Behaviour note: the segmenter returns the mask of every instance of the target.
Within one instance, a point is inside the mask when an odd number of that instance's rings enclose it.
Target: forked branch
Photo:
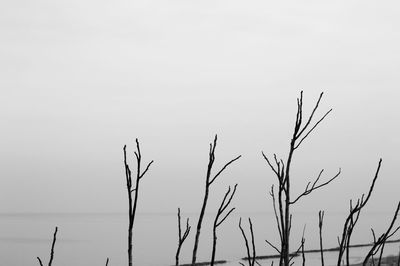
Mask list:
[[[181,248],[183,244],[190,232],[191,227],[189,224],[189,218],[187,218],[186,222],[186,226],[185,231],[182,236],[181,223],[181,221],[180,208],[178,208],[178,215],[177,213],[178,221],[178,246],[175,258],[176,260],[176,264],[174,265],[179,265],[179,257]]]
[[[148,171],[153,162],[153,160],[148,163],[144,171],[141,171],[142,161],[142,156],[138,139],[136,138],[135,143],[136,141],[136,151],[134,152],[136,159],[137,166],[136,177],[134,181],[135,183],[133,186],[132,177],[132,173],[129,166],[127,161],[126,144],[123,148],[125,173],[127,193],[128,193],[128,215],[129,219],[128,230],[128,265],[132,266],[132,234],[133,228],[136,212],[137,206],[140,181]]]
[[[56,241],[57,231],[58,231],[58,227],[55,227],[55,231],[54,231],[52,244],[51,248],[50,257],[48,264],[48,266],[51,266],[54,258],[54,249]],[[40,266],[43,266],[43,264],[40,258],[38,257],[37,256],[38,263],[39,261]]]
[[[262,155],[269,167],[278,179],[277,193],[275,195],[272,188],[270,195],[273,201],[274,212],[280,238],[280,255],[279,266],[288,266],[291,264],[290,247],[290,236],[292,217],[290,206],[294,204],[303,197],[308,195],[312,192],[327,185],[340,175],[340,170],[335,176],[324,182],[320,182],[323,170],[319,174],[314,182],[309,182],[303,193],[293,198],[291,194],[291,165],[296,151],[301,145],[330,113],[332,109],[328,110],[319,118],[315,119],[319,107],[324,93],[320,94],[309,116],[304,118],[303,109],[303,90],[297,100],[297,110],[295,123],[289,148],[289,153],[285,159],[280,159],[274,154],[273,159],[269,158],[262,151]],[[272,247],[277,250],[276,246],[267,241]],[[301,245],[298,250],[300,252]]]
[[[213,266],[215,261],[216,248],[217,244],[217,236],[216,231],[217,229],[227,218],[235,209],[234,207],[227,211],[226,210],[230,204],[235,194],[237,188],[237,184],[236,183],[232,192],[230,186],[225,194],[221,203],[218,209],[213,225],[213,239],[212,254],[211,261],[210,265]]]
[[[327,181],[320,184],[318,184],[318,182],[324,170],[325,169],[322,169],[319,174],[315,181],[312,184],[310,188],[311,181],[310,183],[309,181],[303,193],[300,194],[295,200],[290,202],[290,204],[294,204],[295,203],[301,198],[322,187],[327,185],[338,177],[341,173],[341,169],[339,169],[338,173],[330,179]]]
[[[256,260],[256,253],[254,236],[253,227],[252,223],[251,218],[248,218],[250,230],[251,240],[251,251],[250,249],[249,242],[243,228],[242,229],[241,223],[241,219],[240,217],[239,224],[239,228],[242,234],[245,244],[247,255],[248,266],[254,266],[255,262],[256,263],[258,264]],[[243,265],[245,264],[241,263],[239,264]]]
[[[381,167],[382,159],[380,159],[378,165],[378,166],[366,197],[364,197],[364,194],[359,198],[354,206],[350,200],[350,209],[349,214],[346,219],[344,224],[341,238],[338,238],[339,246],[339,252],[338,256],[337,265],[338,266],[342,265],[343,257],[346,251],[346,264],[348,265],[350,264],[349,259],[350,255],[349,254],[351,237],[355,226],[360,216],[361,211],[367,203],[371,196],[377,179],[379,175],[380,167]]]
[[[372,246],[364,260],[363,265],[367,265],[368,261],[375,255],[380,251],[380,253],[378,261],[378,265],[381,265],[381,261],[386,241],[397,232],[400,228],[400,226],[395,229],[392,231],[393,227],[398,215],[400,208],[400,202],[399,202],[395,211],[394,215],[390,224],[385,233],[383,233],[377,240],[373,229],[371,229],[373,234],[374,242],[373,246]]]
[[[215,159],[215,151],[217,144],[217,135],[215,135],[214,141],[209,146],[209,161],[208,163],[205,184],[205,191],[203,201],[200,212],[197,224],[195,237],[193,250],[192,257],[192,264],[195,264],[197,259],[197,253],[199,242],[202,224],[207,204],[209,195],[210,188],[212,184],[227,168],[229,166],[234,162],[238,160],[241,156],[241,154],[228,162],[213,176],[212,172]]]

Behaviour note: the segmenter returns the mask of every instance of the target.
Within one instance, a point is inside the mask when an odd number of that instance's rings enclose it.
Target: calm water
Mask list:
[[[59,229],[55,252],[54,266],[81,266],[104,265],[107,257],[111,258],[109,266],[119,265],[127,265],[126,253],[127,241],[126,233],[127,221],[125,214],[0,214],[0,266],[37,265],[36,257],[40,256],[47,264],[54,227],[58,225]],[[176,214],[138,214],[134,230],[134,260],[139,266],[174,265],[177,237]],[[238,220],[240,216],[244,218],[243,225],[248,231],[247,217],[251,217],[253,221],[258,255],[274,254],[273,250],[265,244],[265,239],[278,243],[273,216],[268,213],[244,213],[232,215],[219,229],[218,234],[217,259],[225,259],[230,261],[227,265],[238,265],[238,259],[246,255],[242,237],[238,228]],[[317,213],[296,213],[294,217],[292,239],[296,249],[300,239],[303,226],[306,223],[306,249],[318,248]],[[391,217],[391,213],[375,213],[362,216],[359,225],[354,234],[352,244],[371,242],[370,226],[375,228],[377,233],[381,233],[387,225]],[[326,248],[337,246],[336,237],[340,234],[345,215],[340,213],[330,214],[326,213],[325,217],[324,244]],[[209,213],[204,222],[204,231],[200,240],[199,261],[209,260],[211,249],[211,232],[210,228],[214,216]],[[181,252],[181,262],[189,262],[193,244],[195,221],[198,215],[189,215],[193,229]],[[359,261],[367,252],[365,248],[352,249],[352,261]],[[306,254],[307,265],[319,265],[319,254]],[[386,254],[397,254],[399,249],[399,243],[387,245]],[[327,265],[334,265],[336,257],[336,253],[325,253]],[[270,261],[259,261],[263,265],[270,265]],[[188,215],[183,213],[183,218]]]

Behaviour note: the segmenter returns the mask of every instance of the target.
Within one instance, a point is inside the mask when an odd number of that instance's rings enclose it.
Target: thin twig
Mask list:
[[[307,185],[303,193],[300,194],[295,200],[290,202],[290,204],[293,204],[297,202],[301,197],[305,196],[318,189],[322,187],[327,185],[335,179],[341,174],[341,169],[339,169],[338,173],[330,179],[327,181],[321,184],[317,184],[324,170],[325,169],[322,169],[319,174],[315,181],[313,183],[310,189],[309,187],[310,183],[310,181]]]

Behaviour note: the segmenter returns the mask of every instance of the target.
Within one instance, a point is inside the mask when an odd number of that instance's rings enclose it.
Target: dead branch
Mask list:
[[[301,245],[302,259],[302,265],[305,266],[305,261],[306,263],[304,248],[305,242],[305,238],[303,237],[301,241]]]
[[[378,266],[380,266],[384,248],[385,246],[386,241],[397,232],[400,228],[400,226],[398,227],[392,232],[392,229],[397,218],[400,208],[400,202],[399,202],[396,209],[393,217],[390,224],[385,233],[383,233],[377,240],[373,229],[371,229],[373,234],[374,243],[364,260],[363,265],[367,265],[368,261],[372,258],[373,261],[373,256],[377,254],[380,250],[380,253],[378,261]]]
[[[281,227],[279,221],[279,219],[276,207],[276,201],[274,191],[274,185],[272,185],[271,188],[270,195],[272,199],[272,203],[275,217],[276,222],[279,234],[280,239],[282,242],[282,232]],[[274,246],[272,245],[267,241],[273,248]]]
[[[107,258],[105,266],[108,266],[109,260],[109,258]]]
[[[210,265],[213,266],[215,261],[216,248],[217,242],[217,236],[216,231],[217,229],[235,209],[234,207],[224,214],[223,218],[221,218],[221,217],[229,205],[230,205],[231,201],[235,194],[237,188],[237,184],[236,183],[233,190],[231,193],[231,188],[230,186],[225,194],[220,206],[219,206],[213,225],[213,239],[212,254],[211,261]]]
[[[253,227],[252,223],[251,218],[248,218],[250,230],[251,240],[252,248],[252,252],[250,252],[250,248],[248,240],[243,228],[242,229],[241,223],[241,219],[240,217],[239,224],[239,228],[241,232],[245,243],[246,249],[247,254],[248,266],[254,266],[255,263],[260,264],[255,260],[256,256],[256,253],[254,236]],[[244,266],[243,262],[242,264],[241,262],[240,264]]]
[[[319,184],[317,184],[324,170],[325,169],[322,169],[319,174],[315,181],[313,183],[311,187],[309,187],[311,183],[309,181],[303,193],[300,194],[295,200],[290,202],[290,204],[293,204],[297,202],[301,197],[305,196],[318,189],[322,187],[327,185],[339,176],[341,172],[341,169],[339,169],[338,173],[326,182]]]
[[[54,249],[56,241],[57,231],[58,231],[58,227],[55,227],[55,231],[54,231],[52,244],[51,248],[50,257],[49,261],[48,266],[51,266],[54,258]],[[41,266],[43,266],[43,264],[40,258],[38,257],[37,256],[38,261]]]
[[[303,229],[302,236],[299,247],[297,248],[296,252],[293,253],[289,255],[289,262],[291,266],[294,262],[291,263],[291,262],[299,253],[300,251],[304,252],[302,250],[304,246],[305,240],[304,236],[305,234],[306,225],[304,225]]]
[[[324,211],[319,211],[319,224],[318,222],[319,228],[319,236],[321,259],[321,266],[324,266],[324,262],[323,245],[322,231],[323,225],[324,215]]]
[[[43,264],[40,258],[41,257],[37,257],[38,261],[40,265],[41,266],[43,266]]]
[[[136,212],[138,199],[139,187],[140,181],[147,172],[152,164],[153,160],[148,163],[143,173],[141,170],[142,156],[138,139],[136,137],[136,150],[134,153],[136,158],[137,168],[135,181],[135,185],[133,188],[132,177],[132,173],[129,166],[128,161],[127,163],[126,144],[123,149],[124,157],[124,163],[126,180],[126,184],[128,195],[128,205],[129,203],[128,210],[129,221],[128,230],[128,265],[132,266],[132,234],[133,228]]]
[[[338,238],[339,246],[339,251],[337,263],[337,266],[341,266],[344,253],[346,252],[346,264],[348,265],[350,264],[349,259],[350,242],[353,230],[360,216],[361,211],[367,203],[371,195],[378,177],[382,161],[380,158],[378,165],[375,175],[371,184],[368,192],[367,197],[364,198],[364,193],[358,200],[354,207],[351,200],[350,203],[350,209],[349,214],[346,219],[343,228],[342,237]]]
[[[327,116],[333,110],[330,109],[314,122],[314,118],[321,101],[323,93],[321,93],[310,115],[305,119],[303,119],[303,92],[301,91],[300,96],[297,100],[297,108],[296,119],[292,137],[290,142],[289,153],[285,160],[276,158],[278,157],[274,153],[273,160],[269,159],[262,151],[262,155],[277,178],[278,184],[277,199],[272,189],[270,194],[273,201],[274,211],[280,238],[281,245],[280,250],[280,259],[279,266],[290,266],[290,235],[292,215],[289,206],[294,204],[304,196],[308,195],[312,192],[327,185],[339,176],[341,172],[340,170],[335,176],[324,182],[319,182],[321,176],[323,172],[322,170],[317,178],[312,184],[310,181],[303,192],[293,200],[291,200],[291,181],[290,177],[291,173],[291,165],[293,158],[295,152],[300,146],[317,127]]]
[[[197,253],[199,242],[202,224],[207,204],[209,195],[209,191],[212,184],[221,174],[226,168],[241,157],[240,155],[226,163],[215,175],[212,175],[212,171],[215,159],[215,151],[217,144],[217,135],[215,135],[214,141],[209,146],[209,160],[207,168],[205,187],[205,191],[203,201],[198,220],[196,230],[194,245],[192,259],[192,264],[195,264],[197,259]]]
[[[181,221],[180,208],[178,208],[178,215],[177,213],[178,221],[178,246],[175,258],[176,260],[176,264],[174,265],[179,265],[179,257],[181,248],[183,244],[190,232],[191,227],[189,224],[189,218],[187,218],[186,222],[186,226],[185,231],[182,236],[181,223]]]

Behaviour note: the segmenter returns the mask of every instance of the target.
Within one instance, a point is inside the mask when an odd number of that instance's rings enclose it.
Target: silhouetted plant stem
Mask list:
[[[58,229],[58,227],[55,227],[55,231],[54,231],[52,244],[51,248],[50,257],[49,261],[48,266],[51,266],[54,258],[54,249],[56,241],[56,237]],[[40,265],[43,266],[43,264],[40,258],[38,256],[37,258],[38,260]]]
[[[339,252],[337,262],[337,266],[342,265],[342,261],[344,253],[346,252],[346,265],[350,265],[349,259],[350,247],[351,243],[350,242],[353,231],[356,224],[359,218],[361,211],[367,203],[370,198],[375,185],[377,179],[379,175],[380,167],[381,167],[382,159],[380,159],[378,165],[375,175],[371,184],[366,198],[364,198],[364,193],[358,200],[354,207],[351,199],[350,202],[350,210],[343,227],[342,237],[338,238],[339,246]]]
[[[391,232],[398,215],[400,208],[400,201],[398,204],[391,222],[385,233],[384,233],[377,239],[376,239],[374,230],[372,229],[371,229],[373,234],[374,242],[373,246],[372,246],[364,260],[363,265],[367,265],[367,264],[370,259],[374,262],[373,256],[380,250],[380,254],[378,260],[378,266],[381,265],[382,256],[386,241],[400,229],[400,226]]]
[[[258,264],[255,259],[256,259],[256,253],[253,228],[252,222],[250,218],[248,218],[250,230],[251,239],[252,249],[252,253],[250,250],[249,242],[243,228],[242,229],[241,223],[241,219],[240,217],[239,224],[239,228],[242,234],[245,244],[247,254],[248,266],[254,266],[255,262],[256,263]],[[244,264],[240,262],[241,265],[244,266]]]
[[[290,142],[288,155],[285,161],[277,158],[276,154],[273,155],[274,163],[263,153],[262,154],[271,169],[277,177],[278,181],[278,196],[277,200],[278,204],[278,209],[276,206],[276,199],[272,186],[270,194],[272,196],[276,222],[277,224],[280,240],[280,248],[279,252],[280,256],[279,266],[289,266],[291,260],[289,251],[290,249],[290,234],[292,218],[290,207],[303,197],[318,189],[327,185],[339,176],[341,172],[340,168],[336,175],[324,182],[319,182],[324,170],[322,168],[314,182],[308,182],[308,183],[303,193],[292,199],[291,192],[291,166],[294,154],[303,142],[327,116],[332,110],[327,111],[321,118],[312,125],[312,122],[314,115],[318,108],[323,95],[323,93],[321,93],[310,115],[303,124],[303,92],[301,92],[300,96],[297,100],[297,111],[295,125],[292,137]],[[276,247],[267,241],[272,247],[276,249]]]
[[[210,266],[214,266],[216,250],[217,242],[217,236],[216,232],[218,226],[219,227],[226,219],[235,209],[236,208],[231,208],[224,216],[223,218],[220,218],[221,216],[229,205],[236,191],[237,185],[236,183],[233,190],[231,194],[231,188],[230,186],[225,194],[220,206],[217,212],[213,225],[213,239],[212,254]]]
[[[105,266],[108,266],[109,260],[109,258],[107,258]]]
[[[321,259],[321,266],[324,266],[324,262],[323,245],[322,229],[323,227],[324,211],[319,211],[319,224],[318,222],[319,228],[319,236]]]
[[[187,218],[186,223],[186,228],[184,233],[182,236],[181,223],[180,208],[178,208],[178,215],[177,213],[178,221],[178,246],[175,258],[176,262],[175,266],[176,265],[179,265],[179,258],[181,247],[189,234],[191,227],[190,225],[189,227],[189,218]]]
[[[305,243],[305,239],[306,238],[302,237],[301,245],[302,259],[302,265],[305,266],[305,261],[306,263],[304,248]]]
[[[220,171],[218,171],[212,178],[212,170],[215,159],[215,150],[217,143],[217,135],[215,135],[214,142],[210,143],[209,154],[209,160],[207,168],[204,197],[196,228],[196,232],[193,251],[192,260],[192,265],[196,264],[197,257],[197,253],[202,224],[206,208],[209,195],[210,186],[223,171],[232,163],[237,160],[241,157],[240,155],[230,161],[223,166]]]
[[[40,266],[43,266],[43,264],[40,258],[41,257],[37,257],[38,261]]]
[[[139,188],[140,181],[146,173],[153,162],[153,159],[147,166],[146,168],[142,173],[141,168],[141,163],[142,157],[139,142],[136,138],[136,149],[137,149],[134,153],[136,158],[137,166],[136,176],[135,183],[135,188],[132,187],[132,174],[127,161],[126,148],[126,144],[123,149],[124,157],[125,175],[126,177],[128,197],[129,208],[128,211],[129,218],[128,233],[128,266],[132,266],[133,261],[132,260],[132,234],[135,217],[137,207]],[[133,198],[132,193],[134,193]]]

